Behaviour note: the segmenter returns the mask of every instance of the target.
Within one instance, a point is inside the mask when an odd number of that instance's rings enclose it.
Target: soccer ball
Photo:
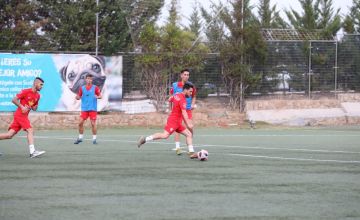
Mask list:
[[[204,161],[208,160],[208,151],[207,151],[203,149],[198,152],[197,153],[198,159],[202,161]]]

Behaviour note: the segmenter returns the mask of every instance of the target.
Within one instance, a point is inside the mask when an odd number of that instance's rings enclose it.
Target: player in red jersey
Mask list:
[[[186,142],[188,146],[190,152],[195,152],[192,143],[192,135],[191,131],[193,127],[192,121],[188,117],[186,110],[186,97],[192,96],[193,88],[192,84],[185,83],[183,87],[183,91],[173,96],[173,107],[171,112],[167,119],[167,123],[162,133],[156,133],[146,137],[141,136],[138,142],[138,147],[139,147],[147,142],[154,140],[161,139],[166,139],[175,131],[182,134],[186,137]],[[184,120],[186,127],[182,126],[182,122]]]
[[[10,139],[17,133],[22,129],[27,132],[27,138],[29,146],[30,155],[31,159],[37,157],[45,153],[45,151],[39,151],[35,149],[34,144],[33,129],[28,118],[28,113],[29,115],[30,110],[36,111],[38,107],[38,104],[40,97],[39,91],[43,88],[44,80],[38,77],[34,80],[32,88],[22,90],[22,91],[15,96],[11,101],[18,107],[14,114],[13,120],[9,128],[7,133],[0,134],[0,140],[6,139]]]
[[[182,69],[180,73],[180,81],[176,82],[173,83],[171,88],[170,91],[170,97],[169,102],[170,112],[172,108],[172,96],[178,93],[182,92],[183,86],[186,83],[193,84],[187,80],[189,80],[190,72],[188,69]],[[194,109],[196,100],[196,89],[194,85],[192,95],[186,98],[187,105],[186,106],[186,110],[188,114],[188,118],[192,121],[192,110]],[[176,131],[175,136],[175,144],[176,154],[179,155],[182,153],[180,146],[180,135]],[[191,131],[193,134],[193,128]],[[192,152],[188,151],[190,152],[188,153],[194,153]]]

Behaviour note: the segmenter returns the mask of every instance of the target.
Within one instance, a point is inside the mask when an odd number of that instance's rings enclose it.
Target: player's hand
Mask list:
[[[30,108],[25,106],[21,105],[21,109],[22,113],[26,113],[30,111]]]
[[[34,105],[36,106],[32,106],[31,109],[34,111],[36,111],[38,107],[38,105]]]
[[[190,120],[187,125],[188,128],[191,132],[193,130],[193,126],[194,127],[192,122]]]
[[[195,134],[193,132],[193,128],[189,129],[189,131],[193,134],[191,135]]]

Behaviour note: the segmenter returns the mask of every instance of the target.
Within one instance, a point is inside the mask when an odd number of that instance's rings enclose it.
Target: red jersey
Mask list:
[[[38,101],[40,100],[40,93],[36,92],[33,91],[32,88],[28,88],[30,89],[25,89],[23,90],[15,96],[20,100],[20,104],[30,109],[25,113],[22,113],[22,111],[20,107],[18,107],[14,114],[16,116],[28,116],[29,113],[31,108],[37,105],[38,105]]]
[[[172,110],[169,116],[169,119],[176,121],[181,121],[183,116],[182,115],[182,110],[186,110],[186,99],[184,94],[183,93],[179,93],[175,95],[172,98],[173,105]]]
[[[101,92],[98,86],[95,86],[95,93],[98,97],[99,96]],[[82,95],[82,88],[81,86],[78,93],[79,97],[83,96]],[[86,90],[90,90],[92,86],[93,85],[87,86],[89,85],[85,85]]]

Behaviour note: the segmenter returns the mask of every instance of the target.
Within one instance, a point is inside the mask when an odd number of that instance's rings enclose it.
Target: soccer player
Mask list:
[[[178,93],[181,93],[183,89],[183,85],[186,83],[192,84],[192,83],[188,81],[190,75],[190,71],[188,69],[185,69],[181,70],[180,75],[181,80],[172,84],[172,88],[170,90],[170,95],[172,96]],[[192,120],[192,110],[194,109],[196,98],[196,89],[194,85],[192,95],[186,98],[186,111],[188,115],[189,120],[193,121]],[[180,142],[180,137],[179,133],[175,132],[175,140],[176,154],[180,155],[182,152],[181,153]],[[170,102],[170,109],[172,108],[172,104],[171,103],[172,99],[171,96],[169,100]],[[193,129],[189,130],[193,133]]]
[[[0,134],[0,140],[6,139],[10,139],[22,129],[27,132],[27,139],[29,147],[30,154],[30,158],[34,158],[39,156],[45,153],[45,151],[40,151],[36,150],[34,144],[33,129],[29,120],[28,117],[30,110],[36,111],[38,107],[38,103],[40,99],[40,94],[39,92],[42,88],[44,84],[44,80],[38,76],[34,81],[32,88],[25,89],[21,91],[11,101],[18,107],[14,114],[13,120],[9,127],[8,132]]]
[[[186,142],[188,146],[189,152],[194,153],[194,148],[192,144],[192,132],[193,126],[192,121],[188,118],[188,114],[186,111],[186,97],[192,96],[193,88],[192,84],[185,83],[183,86],[183,91],[173,96],[173,107],[171,112],[167,119],[167,123],[162,133],[156,133],[146,137],[141,136],[138,142],[138,147],[139,147],[147,142],[154,140],[161,139],[166,139],[175,131],[182,134],[186,137]],[[182,122],[184,120],[186,127],[182,126]]]
[[[88,119],[86,118],[90,118],[92,129],[93,139],[93,144],[97,144],[96,138],[97,130],[96,124],[97,112],[97,99],[101,99],[102,97],[100,90],[98,86],[92,84],[92,78],[93,76],[91,74],[87,74],[85,79],[86,83],[87,84],[81,87],[80,87],[79,91],[76,97],[77,101],[81,99],[81,111],[79,123],[79,135],[77,139],[74,143],[74,144],[78,144],[82,142],[84,130],[84,122]]]

